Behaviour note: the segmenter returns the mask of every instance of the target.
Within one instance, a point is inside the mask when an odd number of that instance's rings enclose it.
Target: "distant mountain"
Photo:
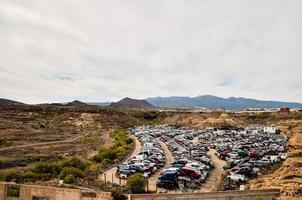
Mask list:
[[[0,105],[26,105],[24,103],[20,102],[7,99],[0,98]]]
[[[259,100],[240,97],[238,98],[235,97],[225,98],[209,95],[202,95],[204,96],[188,97],[158,97],[150,98],[146,99],[147,101],[155,106],[164,107],[189,107],[187,108],[198,107],[210,108],[221,109],[219,108],[233,110],[237,109],[258,108],[278,108],[282,107],[297,108],[302,108],[302,104],[300,103],[285,102],[275,101],[265,101]]]
[[[72,106],[79,107],[83,106],[87,106],[89,105],[78,100],[77,100],[70,102],[64,105],[67,106]]]
[[[132,99],[127,97],[128,98],[125,98],[115,103],[111,103],[110,106],[110,107],[117,108],[153,108],[154,106],[145,100]]]

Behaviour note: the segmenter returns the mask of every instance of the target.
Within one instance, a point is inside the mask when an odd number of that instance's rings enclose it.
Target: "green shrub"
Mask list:
[[[34,154],[31,156],[34,161],[39,161],[46,160],[48,156],[49,155],[43,154]]]
[[[71,157],[63,163],[63,167],[72,167],[77,168],[81,170],[85,170],[85,169],[87,166],[87,164],[85,163],[80,159],[76,157]]]
[[[109,133],[110,137],[112,137],[115,141],[115,143],[110,147],[103,147],[99,149],[98,153],[94,156],[93,160],[97,162],[104,163],[101,165],[105,165],[108,160],[112,161],[119,160],[124,157],[131,148],[131,145],[130,145],[133,141],[127,134],[125,130],[116,130]]]
[[[59,175],[60,180],[61,179],[65,179],[64,178],[69,175],[73,175],[76,179],[77,177],[82,178],[83,176],[83,171],[82,171],[79,169],[72,167],[67,167],[63,168],[63,169]]]
[[[112,190],[111,192],[113,200],[126,200],[127,199],[125,195],[124,195],[122,191],[118,190]]]
[[[141,174],[136,174],[129,176],[129,178],[127,180],[127,185],[126,183],[127,188],[132,192],[130,193],[141,193],[145,192],[145,188],[147,184],[147,179]]]
[[[54,176],[58,175],[60,172],[62,168],[60,164],[58,163],[41,162],[40,162],[36,164],[32,170],[34,173],[41,174],[50,174]]]
[[[69,184],[75,183],[75,177],[72,175],[71,174],[67,175],[64,179],[64,183]]]
[[[33,172],[29,170],[27,171],[26,171],[20,174],[19,179],[19,181],[26,182],[33,182],[39,179],[40,178],[39,175],[38,175]]]
[[[8,143],[7,140],[8,139],[0,139],[0,146],[3,145],[4,145]]]
[[[18,188],[8,188],[7,192],[7,196],[10,197],[19,197],[20,195],[20,189]]]
[[[101,162],[105,159],[107,159],[113,161],[115,158],[116,160],[117,155],[113,147],[104,147],[100,149],[99,149],[98,153],[94,156],[94,160],[97,162]]]
[[[129,137],[129,138],[126,139],[126,143],[129,144],[133,143],[133,139]]]
[[[20,175],[19,173],[15,172],[9,172],[5,174],[4,173],[3,179],[4,181],[9,182],[18,182]]]

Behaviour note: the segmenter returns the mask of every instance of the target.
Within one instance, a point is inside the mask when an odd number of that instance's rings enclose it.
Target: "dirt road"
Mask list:
[[[202,185],[200,190],[198,191],[201,192],[209,192],[213,191],[218,183],[219,183],[222,176],[223,173],[224,175],[224,171],[223,166],[225,165],[225,161],[219,159],[215,154],[216,150],[212,149],[211,148],[208,152],[208,155],[210,155],[215,167],[210,173],[210,174],[205,183]]]
[[[126,180],[121,179],[115,176],[115,175],[117,168],[116,166],[113,167],[107,170],[103,173],[99,175],[99,179],[105,181],[118,184],[124,185],[126,184]],[[141,144],[136,137],[132,136],[131,136],[133,139],[135,143],[135,148],[131,155],[126,159],[129,160],[133,158],[140,153],[141,148]]]
[[[206,182],[202,184],[201,188],[196,192],[209,192],[213,191],[218,183],[219,183],[222,176],[223,173],[224,175],[224,171],[223,166],[227,163],[224,161],[219,159],[215,154],[216,150],[212,149],[209,149],[208,153],[207,153],[211,158],[214,164],[215,168],[211,171],[209,176],[206,180]],[[198,138],[196,136],[192,141],[194,142],[192,143],[196,143],[198,142]]]
[[[164,142],[160,141],[160,143],[163,149],[164,153],[166,157],[166,161],[165,166],[161,169],[159,170],[148,179],[148,190],[151,191],[156,191],[156,184],[157,180],[160,175],[161,172],[165,169],[172,163],[175,161],[174,157],[171,152],[168,148],[166,144]]]

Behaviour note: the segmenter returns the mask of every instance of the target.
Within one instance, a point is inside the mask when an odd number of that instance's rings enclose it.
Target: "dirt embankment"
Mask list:
[[[277,170],[266,175],[261,176],[254,180],[250,181],[248,185],[250,189],[256,189],[277,188],[281,190],[281,195],[280,199],[285,200],[295,200],[302,199],[302,137],[302,120],[286,120],[277,124],[281,127],[286,131],[290,138],[288,145],[288,157],[281,165]]]
[[[180,125],[184,128],[194,128],[203,129],[207,127],[232,127],[245,124],[240,120],[236,120],[229,116],[229,114],[225,113],[179,113],[167,117],[165,120],[166,123],[176,123]]]
[[[243,113],[227,112],[229,113],[221,112],[172,112],[167,114],[167,116],[164,120],[165,123],[170,123],[179,124],[183,128],[190,128],[203,129],[209,127],[229,127],[242,126],[250,124],[257,124],[268,125],[275,124],[275,125],[288,127],[292,120],[296,121],[302,119],[302,112],[293,112],[289,114],[285,113],[271,112],[241,112]],[[284,122],[283,124],[279,124],[280,122]]]

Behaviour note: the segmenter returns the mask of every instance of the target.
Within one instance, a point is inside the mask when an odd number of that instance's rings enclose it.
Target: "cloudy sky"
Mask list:
[[[225,97],[239,96],[270,100],[278,100],[302,102],[302,0],[296,0],[136,0],[105,0],[0,0],[0,97],[13,99],[29,103],[48,102],[64,102],[76,99],[84,101],[98,101],[117,100],[124,97],[144,98],[152,96],[193,96],[209,94]]]

